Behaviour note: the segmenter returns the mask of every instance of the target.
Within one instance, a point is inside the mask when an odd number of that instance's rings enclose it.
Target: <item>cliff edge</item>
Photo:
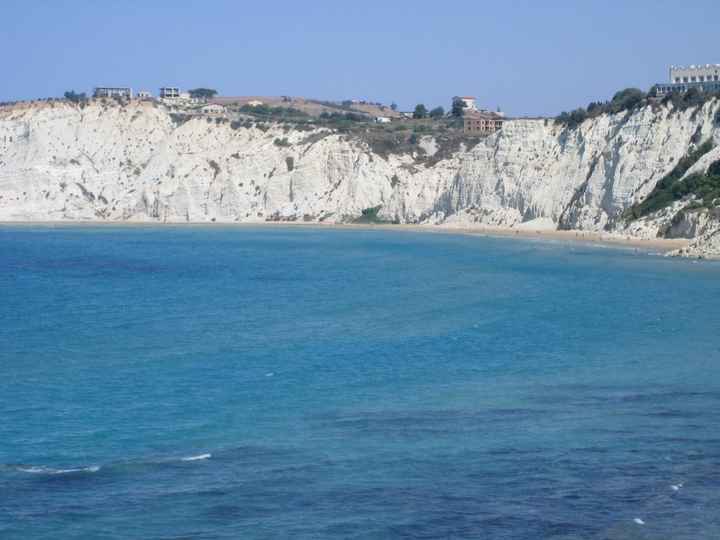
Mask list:
[[[680,110],[669,104],[656,104],[625,113],[599,115],[571,128],[549,119],[506,120],[502,130],[474,144],[462,144],[445,154],[432,136],[420,136],[414,149],[400,153],[377,152],[362,138],[325,127],[296,129],[283,123],[242,123],[198,115],[180,118],[160,104],[149,102],[76,104],[56,102],[0,108],[0,221],[44,221],[81,220],[169,222],[255,222],[264,221],[348,222],[361,218],[400,223],[420,223],[470,227],[524,227],[534,224],[557,229],[595,231],[641,238],[664,237],[693,239],[691,246],[676,253],[689,256],[720,257],[720,202],[693,189],[678,195],[676,186],[705,173],[720,159],[719,101],[713,99],[697,107]],[[677,165],[703,145],[706,150],[684,170]],[[662,199],[648,212],[635,212],[639,205],[653,196]],[[671,201],[660,191],[674,173]]]

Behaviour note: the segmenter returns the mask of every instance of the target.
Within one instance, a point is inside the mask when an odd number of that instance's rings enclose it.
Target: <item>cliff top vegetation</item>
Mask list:
[[[685,110],[692,107],[698,107],[711,100],[720,98],[720,93],[703,93],[694,88],[684,93],[671,93],[659,98],[654,88],[649,93],[636,88],[627,88],[616,93],[610,101],[589,103],[586,108],[581,107],[569,112],[564,111],[554,119],[556,123],[571,129],[575,128],[587,119],[597,117],[604,114],[614,114],[638,110],[648,105],[654,106],[671,104],[675,110]]]

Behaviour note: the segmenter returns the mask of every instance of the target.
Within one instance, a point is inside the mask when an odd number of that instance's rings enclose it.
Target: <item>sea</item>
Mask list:
[[[6,226],[0,226],[0,538],[4,540],[63,539],[421,539],[692,540],[720,538],[720,264],[663,257],[643,249],[399,230],[279,226]]]

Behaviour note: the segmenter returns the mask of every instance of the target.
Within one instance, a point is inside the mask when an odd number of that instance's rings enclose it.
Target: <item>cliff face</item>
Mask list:
[[[122,106],[93,102],[84,107],[58,103],[0,109],[0,221],[96,220],[245,222],[270,220],[347,221],[359,216],[363,209],[380,206],[379,217],[403,223],[518,226],[531,221],[533,226],[618,232],[635,236],[676,235],[700,238],[719,228],[716,215],[685,218],[696,221],[672,230],[673,209],[628,225],[619,216],[629,206],[641,200],[693,145],[710,138],[720,143],[720,127],[714,121],[719,105],[716,99],[700,108],[677,111],[665,106],[647,107],[632,114],[601,115],[570,131],[547,120],[510,120],[500,132],[429,166],[408,154],[383,157],[372,152],[361,140],[322,129],[313,131],[285,130],[279,124],[266,129],[238,127],[201,116],[179,124],[163,107],[143,102]],[[720,157],[720,148],[713,149],[690,172],[701,169]],[[424,137],[419,144],[431,155],[437,149],[434,141]]]

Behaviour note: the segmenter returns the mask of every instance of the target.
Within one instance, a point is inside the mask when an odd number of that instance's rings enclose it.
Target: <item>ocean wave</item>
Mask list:
[[[96,473],[102,470],[114,471],[135,469],[139,468],[152,467],[172,466],[172,463],[185,462],[192,462],[210,459],[214,454],[208,453],[197,454],[180,457],[170,457],[153,460],[146,460],[113,462],[100,465],[93,465],[62,468],[39,465],[5,464],[0,464],[0,471],[15,472],[36,475],[66,475]]]
[[[212,454],[208,453],[204,453],[206,454],[195,455],[193,456],[189,456],[181,458],[181,461],[192,461],[203,460],[208,459],[212,457]]]
[[[78,473],[97,473],[101,468],[100,466],[92,466],[63,469],[58,469],[50,467],[37,466],[24,467],[20,466],[16,468],[17,471],[32,474],[43,474],[56,475]]]

